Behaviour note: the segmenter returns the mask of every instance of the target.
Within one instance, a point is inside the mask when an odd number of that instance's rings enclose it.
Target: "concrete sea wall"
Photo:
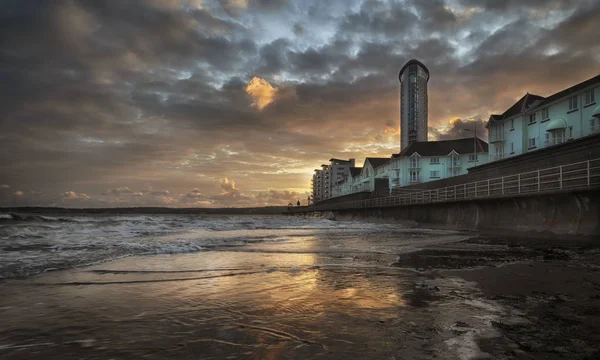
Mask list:
[[[505,198],[485,199],[429,204],[421,204],[390,207],[335,210],[333,214],[335,220],[346,221],[350,220],[394,222],[451,229],[474,230],[484,232],[525,234],[530,233],[546,236],[568,235],[587,236],[600,236],[600,189],[586,191],[546,195],[539,195]]]

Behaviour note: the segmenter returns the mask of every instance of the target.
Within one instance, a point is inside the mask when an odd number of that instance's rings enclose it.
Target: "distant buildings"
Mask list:
[[[428,101],[427,84],[430,76],[429,71],[425,65],[417,60],[414,59],[407,62],[401,69],[399,73],[400,89],[400,108],[401,150],[405,149],[411,144],[418,141],[424,142],[428,140]]]
[[[494,161],[566,142],[573,139],[592,135],[600,133],[600,108],[597,104],[597,100],[600,96],[600,75],[597,76],[552,95],[544,97],[528,93],[503,113],[491,115],[487,125],[490,145],[489,149],[490,161]]]
[[[332,197],[333,190],[337,188],[337,185],[345,180],[350,173],[350,169],[355,166],[355,159],[343,160],[333,158],[329,160],[331,164],[323,164],[321,169],[316,169],[311,183],[312,189],[312,198],[315,203]]]
[[[429,71],[424,64],[416,60],[409,60],[399,72],[400,90],[400,104],[401,152],[388,158],[377,158],[367,157],[361,168],[355,167],[354,159],[347,160],[330,159],[330,164],[324,166],[313,175],[313,200],[317,202],[336,197],[363,192],[374,193],[381,196],[388,195],[392,189],[412,184],[440,179],[467,173],[468,168],[488,161],[488,144],[477,137],[454,140],[428,142],[428,111],[427,85],[429,78]]]
[[[600,96],[600,75],[547,97],[530,94],[525,95],[502,114],[491,114],[487,125],[490,144],[476,137],[439,141],[427,141],[427,84],[430,71],[418,60],[411,60],[404,65],[399,74],[401,89],[400,101],[401,105],[401,152],[388,158],[366,158],[362,168],[355,167],[354,159],[346,160],[332,159],[313,175],[313,200],[317,202],[331,198],[364,192],[382,196],[404,186],[466,174],[471,167],[566,142],[572,139],[600,134],[600,106],[596,101]]]

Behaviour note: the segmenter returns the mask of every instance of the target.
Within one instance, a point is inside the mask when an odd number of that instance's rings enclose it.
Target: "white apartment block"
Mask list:
[[[489,148],[490,162],[559,144],[578,138],[600,134],[600,107],[598,102],[600,95],[600,75],[597,76],[552,95],[544,97],[528,93],[502,114],[491,114],[487,125],[490,144]]]
[[[468,173],[468,168],[483,164],[488,162],[488,144],[480,138],[465,138],[461,139],[424,142],[415,142],[398,154],[392,155],[388,171],[389,186],[390,190],[400,187],[425,182],[433,181]]]
[[[321,201],[331,198],[336,190],[337,192],[337,184],[343,182],[350,173],[350,169],[354,167],[355,163],[355,159],[343,160],[334,158],[330,158],[330,163],[321,165],[321,169],[316,169],[312,181],[312,198],[315,203]]]

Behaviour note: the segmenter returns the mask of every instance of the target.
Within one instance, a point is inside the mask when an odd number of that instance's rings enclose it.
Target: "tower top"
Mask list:
[[[424,69],[427,74],[427,80],[428,80],[430,76],[429,69],[421,62],[415,59],[411,59],[402,67],[399,73],[399,81],[401,81],[402,76],[403,72],[407,69],[409,65],[416,64],[420,66]]]

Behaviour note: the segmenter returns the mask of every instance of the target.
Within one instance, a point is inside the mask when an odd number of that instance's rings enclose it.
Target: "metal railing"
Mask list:
[[[491,143],[495,142],[504,141],[505,139],[505,137],[504,132],[497,132],[499,133],[492,132],[489,137],[489,142]]]
[[[490,162],[493,161],[495,161],[503,159],[508,156],[504,154],[490,154],[489,156]]]
[[[566,138],[562,138],[558,137],[560,138],[550,138],[545,140],[545,146],[550,146],[560,144],[566,142]]]
[[[412,192],[393,196],[389,196],[324,205],[316,205],[303,209],[303,211],[316,211],[393,206],[457,201],[497,197],[511,197],[529,194],[542,193],[554,193],[600,187],[600,158],[576,163],[489,179],[436,189]]]

